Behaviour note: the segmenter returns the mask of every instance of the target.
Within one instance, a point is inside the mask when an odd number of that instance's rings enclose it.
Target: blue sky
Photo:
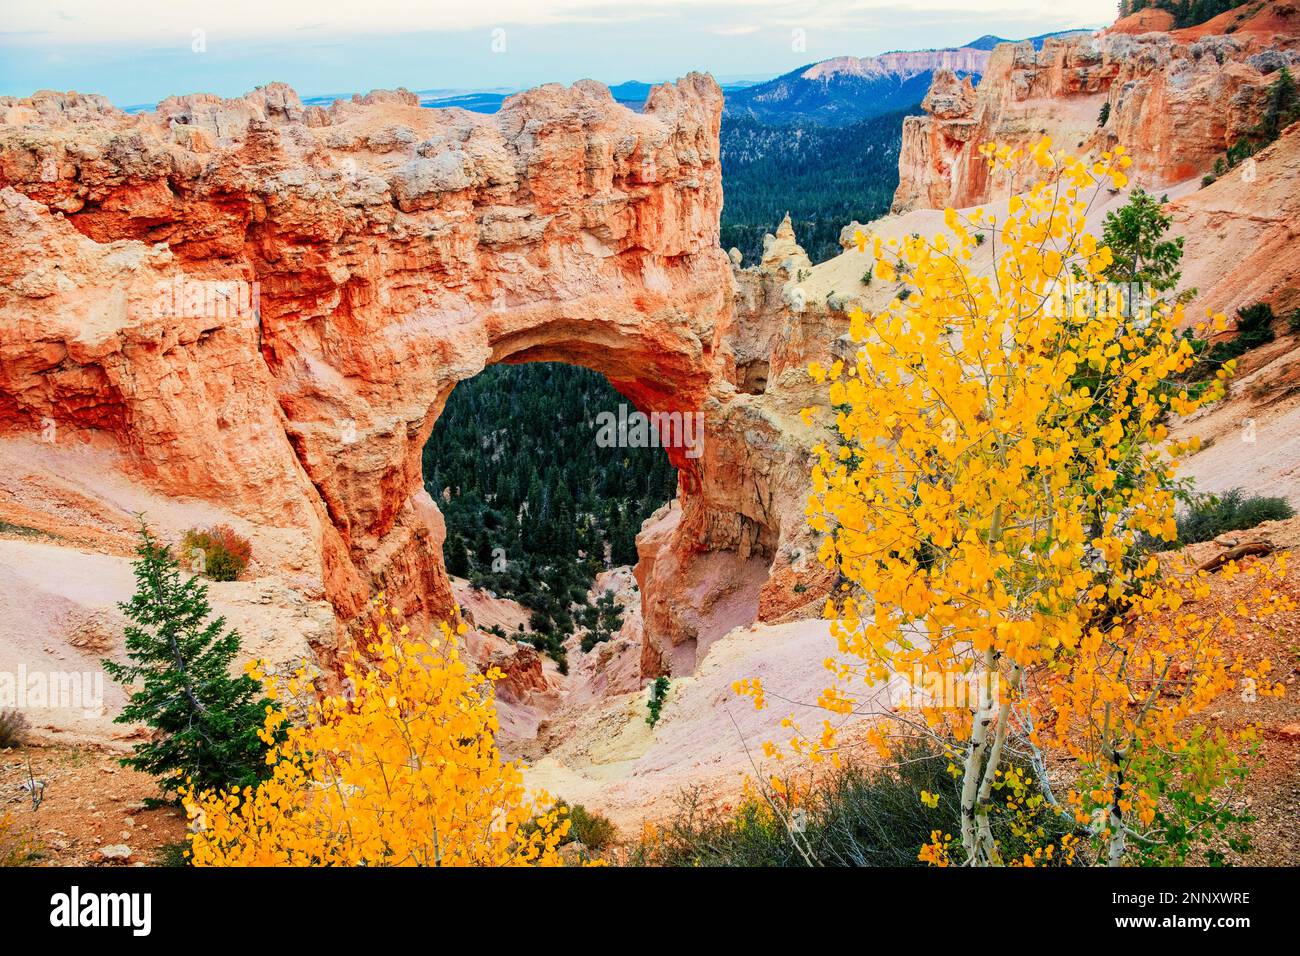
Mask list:
[[[589,77],[612,83],[633,79],[655,81],[698,69],[723,77],[770,75],[833,56],[957,45],[987,33],[1015,37],[1111,22],[1116,0],[640,0],[368,0],[344,3],[320,0],[5,0],[0,5],[0,95],[25,95],[42,88],[103,93],[119,105],[151,103],[169,94],[205,91],[233,97],[274,79],[288,82],[305,96],[405,86],[411,89],[517,88]]]

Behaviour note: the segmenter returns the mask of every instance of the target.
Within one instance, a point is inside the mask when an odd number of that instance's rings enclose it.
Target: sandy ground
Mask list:
[[[244,581],[209,583],[209,598],[215,612],[241,633],[244,660],[259,657],[279,667],[314,658],[311,644],[329,645],[335,636],[334,613],[326,601],[306,597],[320,589],[294,570],[302,566],[297,533],[284,529],[255,527],[208,503],[169,498],[152,492],[125,476],[116,453],[74,442],[51,444],[19,436],[0,440],[0,709],[19,683],[27,689],[33,739],[85,744],[121,741],[130,730],[111,723],[124,702],[123,692],[104,677],[99,666],[104,657],[123,660],[125,618],[117,607],[135,591],[131,564],[140,514],[163,542],[175,543],[185,529],[224,523],[251,537],[254,558]]]
[[[36,738],[82,743],[124,740],[130,731],[111,722],[125,700],[122,690],[104,677],[99,663],[106,657],[124,661],[125,619],[116,604],[129,599],[135,586],[129,557],[94,553],[36,538],[0,536],[0,674],[12,675],[13,686],[52,688],[42,700],[29,694],[27,709]],[[332,610],[320,603],[308,601],[277,578],[264,578],[247,581],[208,583],[212,608],[242,635],[242,659],[266,659],[282,666],[301,660],[314,661],[309,641],[333,634]],[[0,680],[0,698],[6,684]]]
[[[1252,494],[1284,497],[1300,511],[1300,390],[1286,384],[1299,377],[1300,354],[1295,335],[1288,335],[1246,355],[1238,376],[1232,381],[1229,397],[1174,424],[1170,435],[1179,440],[1195,435],[1202,440],[1202,450],[1184,461],[1179,473],[1194,479],[1198,491],[1219,493],[1235,488],[1245,488]]]
[[[762,743],[788,735],[778,724],[788,713],[816,728],[823,715],[812,706],[830,677],[821,663],[836,649],[826,621],[808,620],[772,626],[758,625],[739,628],[713,644],[695,676],[672,678],[660,720],[652,729],[647,722],[650,688],[614,696],[577,714],[558,718],[553,731],[558,744],[526,768],[525,779],[532,786],[601,811],[626,833],[635,833],[641,822],[667,814],[684,788],[698,786],[710,794],[737,793],[745,776],[765,775]],[[731,688],[744,678],[762,679],[769,705],[760,712]],[[858,722],[887,707],[887,695],[882,688],[863,701]]]
[[[308,534],[298,529],[252,523],[208,501],[171,497],[153,491],[127,473],[122,455],[116,450],[65,438],[50,444],[30,435],[7,434],[0,441],[0,535],[9,524],[65,545],[99,553],[130,556],[134,550],[141,516],[164,541],[176,541],[185,529],[225,523],[250,539],[253,554],[248,576],[257,577],[275,567],[287,585],[308,594],[321,592],[321,584],[307,573],[313,562]]]

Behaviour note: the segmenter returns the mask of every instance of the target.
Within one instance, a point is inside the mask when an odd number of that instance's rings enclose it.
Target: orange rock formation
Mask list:
[[[1166,21],[1134,15],[1108,31],[1047,40],[1039,52],[1027,43],[998,45],[977,89],[958,81],[951,72],[938,72],[924,103],[927,115],[905,119],[895,213],[915,208],[970,207],[1005,195],[1019,187],[1004,176],[991,177],[977,149],[990,141],[1021,147],[1047,134],[1057,145],[1078,152],[1123,145],[1134,155],[1133,179],[1148,188],[1164,187],[1206,174],[1228,147],[1259,122],[1266,106],[1266,89],[1278,67],[1294,61],[1300,48],[1300,7],[1290,0],[1267,3],[1228,34],[1212,30],[1230,23],[1232,12],[1197,28],[1170,33],[1150,32]],[[1107,123],[1098,125],[1104,104],[1110,104]]]
[[[308,597],[326,598],[346,625],[375,591],[413,620],[448,614],[455,600],[442,564],[443,522],[421,480],[421,449],[453,386],[495,362],[564,361],[595,368],[642,411],[705,413],[705,452],[699,459],[668,449],[682,476],[680,504],[646,586],[647,670],[692,666],[701,625],[680,597],[707,556],[715,599],[734,603],[726,617],[753,620],[769,565],[788,566],[804,522],[779,519],[802,511],[803,451],[786,441],[755,380],[773,342],[770,312],[734,321],[732,267],[717,242],[722,197],[718,156],[721,92],[709,77],[695,74],[653,90],[641,114],[617,105],[601,84],[550,85],[511,97],[496,116],[421,108],[409,92],[381,92],[311,108],[280,83],[231,101],[203,94],[169,98],[152,113],[128,116],[99,97],[45,92],[0,103],[0,436],[58,434],[58,443],[82,442],[114,449],[133,479],[168,495],[216,504],[255,527],[277,529],[293,543],[283,561]],[[55,519],[39,509],[24,520],[39,528]]]

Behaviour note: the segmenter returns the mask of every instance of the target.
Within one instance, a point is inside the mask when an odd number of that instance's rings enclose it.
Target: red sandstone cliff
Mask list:
[[[1300,47],[1300,5],[1291,0],[1273,0],[1238,22],[1231,13],[1190,31],[1135,33],[1137,22],[1122,21],[1113,31],[1048,40],[1038,52],[1027,43],[998,45],[977,88],[958,82],[951,72],[938,73],[923,105],[928,115],[905,119],[898,186],[893,204],[895,213],[914,208],[969,207],[1008,194],[1014,185],[1003,176],[991,177],[977,150],[983,143],[998,142],[1020,147],[1048,134],[1059,147],[1078,152],[1124,146],[1134,155],[1133,180],[1156,189],[1205,175],[1224,150],[1258,122],[1265,108],[1265,91],[1278,67],[1296,61]],[[1103,127],[1098,122],[1104,104],[1109,104],[1109,117]],[[1211,32],[1234,24],[1232,33]]]

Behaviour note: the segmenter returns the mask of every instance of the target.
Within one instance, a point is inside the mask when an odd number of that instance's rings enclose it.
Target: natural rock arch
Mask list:
[[[0,429],[21,433],[53,419],[64,432],[121,449],[126,467],[153,488],[221,503],[275,539],[281,568],[330,602],[346,624],[378,590],[411,619],[446,614],[453,602],[441,561],[442,522],[421,481],[420,452],[452,387],[497,361],[559,360],[594,368],[643,411],[705,411],[707,453],[698,461],[674,457],[689,478],[680,516],[644,544],[641,569],[647,626],[644,672],[694,666],[703,627],[671,592],[702,554],[763,562],[756,613],[772,617],[815,602],[824,577],[809,563],[804,532],[779,518],[802,509],[807,439],[790,440],[799,396],[752,395],[737,387],[737,362],[760,364],[775,380],[802,361],[785,323],[773,329],[773,278],[734,272],[717,242],[722,197],[718,153],[721,93],[711,78],[696,74],[653,90],[641,114],[616,104],[602,85],[549,86],[511,97],[496,116],[423,108],[404,90],[306,109],[289,88],[275,84],[235,101],[200,95],[165,100],[155,113],[129,117],[97,97],[48,93],[0,102],[0,228],[12,256],[0,264]],[[790,591],[804,577],[819,585]]]

